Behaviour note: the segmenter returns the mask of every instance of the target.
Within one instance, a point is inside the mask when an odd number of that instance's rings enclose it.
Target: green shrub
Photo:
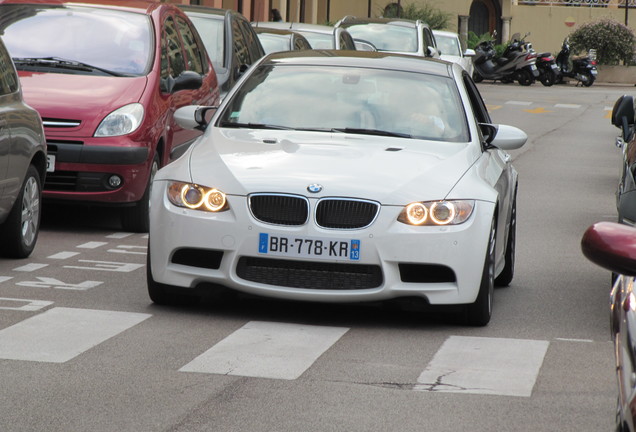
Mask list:
[[[636,39],[632,30],[619,22],[606,18],[587,23],[582,25],[572,32],[569,37],[571,52],[575,54],[586,52],[592,49],[596,50],[598,64],[615,65],[620,63],[629,64],[633,62]]]
[[[474,50],[481,42],[485,41],[492,40],[492,36],[488,33],[485,33],[481,35],[477,35],[477,34],[469,30],[467,37],[467,48]],[[494,47],[496,53],[495,57],[501,57],[504,51],[508,44],[495,44]]]
[[[417,6],[413,3],[405,4],[401,4],[399,10],[396,3],[390,3],[384,8],[383,17],[388,18],[395,18],[397,17],[412,20],[421,20],[429,25],[430,29],[446,29],[449,25],[451,14],[442,11],[428,4],[424,4],[423,6]]]

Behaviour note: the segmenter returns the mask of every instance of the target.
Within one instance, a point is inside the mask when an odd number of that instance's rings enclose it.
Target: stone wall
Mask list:
[[[624,84],[632,84],[636,85],[636,66],[619,66],[597,65],[598,73],[597,82],[601,83]]]

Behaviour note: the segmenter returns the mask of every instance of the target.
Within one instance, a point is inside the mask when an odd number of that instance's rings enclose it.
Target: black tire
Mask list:
[[[473,80],[475,83],[479,83],[483,81],[483,79],[482,75],[478,74],[480,73],[476,71],[473,71]]]
[[[135,203],[130,207],[126,207],[122,209],[121,218],[122,228],[126,231],[141,233],[146,233],[149,229],[149,221],[150,199],[152,186],[152,182],[156,173],[159,168],[159,158],[156,154],[151,165],[149,179],[144,194],[141,200]]]
[[[586,72],[584,75],[586,78],[582,83],[583,86],[588,87],[592,86],[595,80],[595,78],[590,72]]]
[[[502,272],[496,277],[494,282],[496,286],[509,286],[514,276],[516,248],[516,191],[512,207],[508,236],[504,258],[505,262]]]
[[[544,86],[551,86],[556,83],[557,77],[556,73],[551,69],[548,69],[543,72],[539,79]]]
[[[481,279],[479,292],[477,298],[474,303],[465,306],[465,324],[472,326],[484,326],[488,324],[491,319],[494,295],[495,252],[496,236],[496,221],[493,219],[491,226],[482,275]]]
[[[175,287],[155,281],[152,275],[150,247],[148,243],[148,249],[146,265],[147,286],[148,294],[152,302],[158,305],[175,306],[190,306],[199,301],[201,296],[195,289]],[[182,292],[185,290],[190,291],[191,292]]]
[[[534,78],[530,71],[526,70],[527,69],[522,69],[517,72],[517,80],[520,85],[525,86],[529,86],[534,83]]]
[[[37,170],[32,164],[28,169],[20,191],[8,217],[0,227],[0,255],[11,258],[26,258],[31,254],[35,247],[39,233],[41,218],[41,204],[42,190],[41,179]]]
[[[174,303],[175,299],[173,295],[169,292],[169,286],[164,284],[159,283],[154,280],[152,274],[150,254],[150,245],[148,245],[147,260],[146,264],[147,286],[149,296],[153,303],[161,305],[169,305]]]
[[[620,398],[617,399],[617,404],[615,422],[615,431],[618,432],[629,432],[629,428],[624,421],[620,404]]]

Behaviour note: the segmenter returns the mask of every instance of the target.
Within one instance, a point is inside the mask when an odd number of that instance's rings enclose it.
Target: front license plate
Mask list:
[[[259,233],[259,239],[258,250],[259,254],[292,257],[300,257],[318,259],[348,261],[356,261],[360,259],[360,252],[361,244],[360,240],[352,239],[347,240],[327,238],[303,237],[272,235],[267,233]]]
[[[46,171],[49,172],[54,172],[55,170],[55,155],[53,155],[49,154],[48,156],[47,154],[47,167]]]
[[[559,68],[556,64],[552,64],[551,67],[553,70],[558,71],[559,69]]]
[[[530,68],[532,71],[537,70],[537,66],[535,64],[531,64],[533,65],[530,65]]]
[[[598,72],[596,71],[598,70],[592,69],[591,72],[592,75],[597,75]]]

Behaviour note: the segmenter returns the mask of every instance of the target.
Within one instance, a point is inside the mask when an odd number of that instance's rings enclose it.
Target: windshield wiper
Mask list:
[[[391,137],[412,138],[413,136],[409,134],[382,130],[374,129],[344,127],[346,128],[335,128],[331,129],[332,132],[351,133],[360,134],[375,135]]]
[[[265,129],[288,130],[296,130],[293,128],[284,126],[268,124],[256,123],[244,123],[236,122],[224,121],[220,123],[220,127],[240,128],[259,129]]]
[[[72,70],[91,72],[101,72],[108,75],[121,77],[126,75],[117,72],[91,65],[82,62],[55,57],[42,57],[40,58],[13,58],[16,67],[23,66],[42,66]]]

